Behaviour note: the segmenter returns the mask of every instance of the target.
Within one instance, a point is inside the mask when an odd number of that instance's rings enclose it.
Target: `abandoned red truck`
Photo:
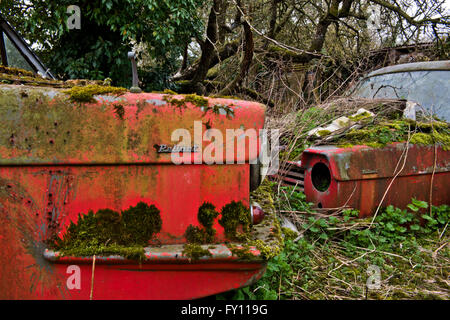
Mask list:
[[[56,81],[53,77],[7,22],[2,20],[4,39],[15,47],[32,72],[6,66],[7,58],[3,59],[0,76],[0,249],[0,299],[182,299],[203,297],[249,285],[259,279],[265,271],[267,257],[280,249],[279,226],[273,212],[264,211],[250,202],[250,188],[256,189],[258,182],[251,179],[252,161],[259,157],[260,131],[264,124],[265,106],[254,102],[168,93],[133,93],[98,82],[83,81]],[[244,139],[247,128],[256,132],[240,148],[238,141]],[[212,143],[210,133],[226,137],[222,144]],[[2,56],[9,54],[2,45]]]

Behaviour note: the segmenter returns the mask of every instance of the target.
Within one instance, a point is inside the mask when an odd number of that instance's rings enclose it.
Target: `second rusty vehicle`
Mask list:
[[[450,204],[450,136],[449,132],[450,108],[450,61],[437,61],[405,64],[387,67],[373,72],[360,81],[348,99],[356,101],[360,99],[367,105],[373,105],[374,113],[362,110],[352,116],[334,120],[344,122],[334,133],[322,127],[314,131],[320,138],[320,143],[306,149],[301,156],[301,161],[285,163],[279,175],[284,184],[295,186],[305,192],[306,200],[321,208],[338,208],[346,206],[358,209],[361,217],[374,214],[378,208],[390,204],[404,209],[414,198],[430,202],[430,197],[433,205]],[[383,115],[390,108],[389,103],[397,107],[389,119]]]

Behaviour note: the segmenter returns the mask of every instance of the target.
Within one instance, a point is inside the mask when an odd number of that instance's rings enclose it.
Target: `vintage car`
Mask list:
[[[0,299],[187,299],[203,297],[249,285],[259,279],[265,271],[267,258],[279,250],[281,243],[278,224],[273,211],[252,205],[249,193],[258,186],[259,180],[250,163],[259,157],[260,130],[264,125],[265,107],[259,103],[223,98],[214,98],[168,93],[133,93],[123,88],[111,87],[108,82],[83,80],[63,81],[57,80],[5,19],[1,18],[0,117]],[[228,138],[220,143],[212,143],[209,129],[214,129],[215,137],[222,134]],[[253,130],[256,134],[246,137],[244,130]],[[247,139],[248,143],[239,145],[238,141]],[[235,132],[232,137],[226,136],[227,131]]]
[[[403,137],[385,145],[376,145],[356,143],[344,145],[334,142],[332,136],[322,139],[320,145],[317,144],[303,151],[300,162],[288,162],[281,166],[282,170],[275,176],[285,184],[294,186],[305,193],[307,201],[312,202],[317,208],[340,208],[345,206],[360,209],[360,217],[374,214],[378,208],[390,204],[404,209],[414,198],[429,202],[431,194],[433,205],[450,204],[450,140],[449,135],[450,105],[450,61],[436,61],[404,64],[387,67],[374,71],[361,80],[351,93],[349,100],[370,99],[374,101],[373,105],[382,104],[391,99],[404,103],[401,115],[405,121],[397,118],[390,123],[382,123],[379,131],[372,130],[371,134],[380,134],[394,135],[410,123],[412,128],[409,142],[406,132]],[[358,129],[358,120],[348,122],[338,132],[342,136],[342,131],[354,127],[351,133],[354,137],[362,135],[363,131]],[[363,109],[363,113],[355,113],[353,119],[358,118],[371,122],[378,116]],[[331,135],[327,130],[322,130],[324,136]],[[419,117],[428,120],[422,123]],[[361,117],[365,112],[368,117]]]

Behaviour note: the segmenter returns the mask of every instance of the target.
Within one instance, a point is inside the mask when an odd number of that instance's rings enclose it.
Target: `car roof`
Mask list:
[[[419,62],[402,64],[385,67],[374,71],[368,74],[365,78],[386,74],[395,73],[405,72],[420,71],[450,71],[450,60],[445,60],[441,61],[435,61]]]

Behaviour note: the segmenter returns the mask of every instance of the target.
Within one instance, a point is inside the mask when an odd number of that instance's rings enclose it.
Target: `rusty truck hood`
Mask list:
[[[202,143],[202,135],[209,129],[217,129],[226,137],[226,129],[242,129],[242,134],[247,128],[260,129],[264,126],[264,106],[258,103],[231,99],[205,98],[208,105],[199,105],[194,102],[182,102],[186,96],[151,93],[132,94],[128,92],[120,96],[108,95],[96,95],[93,102],[83,103],[71,100],[65,89],[17,85],[0,85],[0,104],[2,113],[7,115],[2,121],[0,132],[0,163],[5,165],[12,164],[90,164],[135,163],[171,163],[171,153],[158,153],[158,146],[163,145],[171,146],[177,144],[172,139],[172,133],[177,129],[186,129],[192,138],[191,143],[184,141],[187,146],[201,142],[200,151],[204,150],[209,143]],[[247,161],[256,157],[259,149],[240,155],[241,160]],[[184,155],[200,162],[205,159],[201,151]],[[259,139],[257,135],[249,140]],[[243,134],[239,138],[246,138]],[[223,152],[226,160],[224,147]]]

